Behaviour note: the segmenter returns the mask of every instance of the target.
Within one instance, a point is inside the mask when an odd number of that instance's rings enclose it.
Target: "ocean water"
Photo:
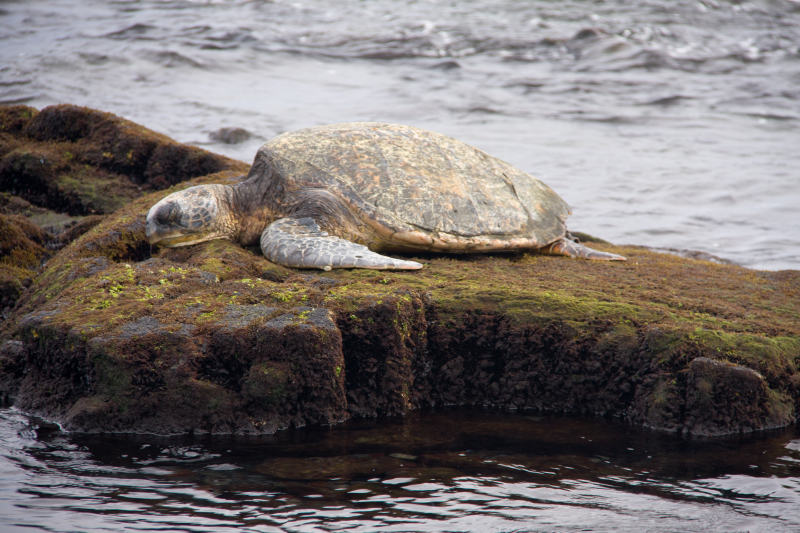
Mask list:
[[[358,120],[399,122],[436,130],[469,142],[545,180],[574,207],[569,227],[619,243],[706,252],[755,269],[798,269],[800,251],[800,2],[785,0],[624,1],[464,0],[458,1],[322,0],[0,0],[0,102],[42,106],[68,102],[114,112],[178,139],[249,162],[262,142],[281,132],[317,124]],[[355,422],[335,429],[311,428],[253,440],[67,435],[11,409],[0,409],[0,532],[180,531],[185,532],[471,531],[480,532],[567,531],[800,531],[800,435],[795,427],[779,433],[710,441],[687,441],[602,421],[465,411],[415,415],[403,421]],[[250,137],[232,145],[215,139],[222,128],[246,129]]]
[[[0,531],[11,533],[37,531],[58,532],[152,531],[169,532],[532,532],[793,532],[800,531],[800,434],[793,430],[747,438],[692,442],[665,435],[638,431],[612,422],[457,410],[380,423],[360,421],[330,430],[322,428],[286,432],[270,438],[253,439],[68,436],[8,409],[0,411]]]
[[[707,252],[745,266],[761,269],[798,269],[800,256],[800,3],[795,0],[605,1],[462,0],[458,2],[375,0],[250,0],[7,0],[0,2],[0,102],[42,106],[62,102],[86,105],[117,113],[177,139],[250,162],[259,144],[281,132],[317,124],[358,120],[375,120],[406,123],[450,134],[510,162],[550,184],[574,207],[569,227],[619,243]],[[243,128],[253,136],[237,145],[216,142],[213,134],[223,128]]]

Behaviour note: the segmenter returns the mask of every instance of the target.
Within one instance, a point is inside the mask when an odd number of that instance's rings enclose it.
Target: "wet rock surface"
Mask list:
[[[795,421],[800,399],[800,302],[800,272],[767,272],[601,243],[592,246],[628,256],[626,264],[604,264],[528,254],[517,255],[416,257],[426,268],[416,272],[335,271],[324,273],[286,269],[268,262],[258,252],[223,240],[177,249],[152,249],[144,237],[144,215],[166,185],[223,182],[243,174],[248,166],[184,146],[108,114],[66,105],[39,111],[17,107],[1,108],[0,183],[6,194],[2,213],[3,243],[0,265],[18,276],[3,304],[6,309],[0,346],[0,399],[77,431],[176,433],[271,433],[290,426],[334,424],[352,417],[398,416],[416,409],[460,405],[615,417],[650,428],[701,436],[726,435],[784,426]],[[121,179],[118,198],[101,202],[79,196],[99,174],[101,183]],[[66,145],[86,171],[71,190],[58,178]],[[71,219],[59,229],[46,229],[37,220],[58,215]],[[33,153],[45,154],[48,165],[38,167]]]

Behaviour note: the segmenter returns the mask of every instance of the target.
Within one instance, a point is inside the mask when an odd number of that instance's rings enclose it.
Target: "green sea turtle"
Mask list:
[[[600,260],[625,260],[622,256],[593,250],[567,238],[565,220],[571,211],[565,202],[543,182],[473,147],[443,135],[411,127],[380,123],[347,123],[305,129],[280,135],[260,148],[247,177],[234,185],[200,185],[170,194],[153,206],[147,216],[146,234],[151,243],[170,247],[192,244],[216,238],[228,238],[247,246],[259,241],[264,254],[269,260],[289,267],[330,269],[334,268],[421,269],[419,262],[391,258],[381,253],[425,251],[459,253],[536,250],[541,253]]]

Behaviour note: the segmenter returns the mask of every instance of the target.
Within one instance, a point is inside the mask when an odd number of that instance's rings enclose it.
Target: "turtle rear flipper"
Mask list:
[[[581,258],[590,260],[623,261],[627,259],[621,255],[595,250],[577,242],[562,238],[540,250],[541,252],[550,255],[566,256],[576,258]]]
[[[314,219],[308,217],[300,218],[288,217],[277,220],[269,225],[261,235],[260,243],[263,254],[271,261],[285,266],[299,268],[318,268],[326,271],[335,268],[356,268],[406,270],[422,269],[422,264],[412,261],[399,260],[370,251],[367,247],[329,234],[321,229]]]

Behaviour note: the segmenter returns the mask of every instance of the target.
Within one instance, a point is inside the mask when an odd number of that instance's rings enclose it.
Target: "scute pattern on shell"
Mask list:
[[[564,236],[564,221],[570,212],[567,204],[543,182],[473,147],[444,135],[407,126],[378,123],[350,123],[304,129],[278,136],[263,147],[264,154],[295,187],[314,186],[334,191],[367,217],[394,231],[418,231],[466,238],[487,236],[503,239],[525,237],[542,246]]]
[[[182,210],[181,217],[181,222],[184,227],[196,229],[209,225],[213,218],[217,217],[217,204],[212,194],[207,187],[191,187],[183,192],[185,201],[189,209]]]

